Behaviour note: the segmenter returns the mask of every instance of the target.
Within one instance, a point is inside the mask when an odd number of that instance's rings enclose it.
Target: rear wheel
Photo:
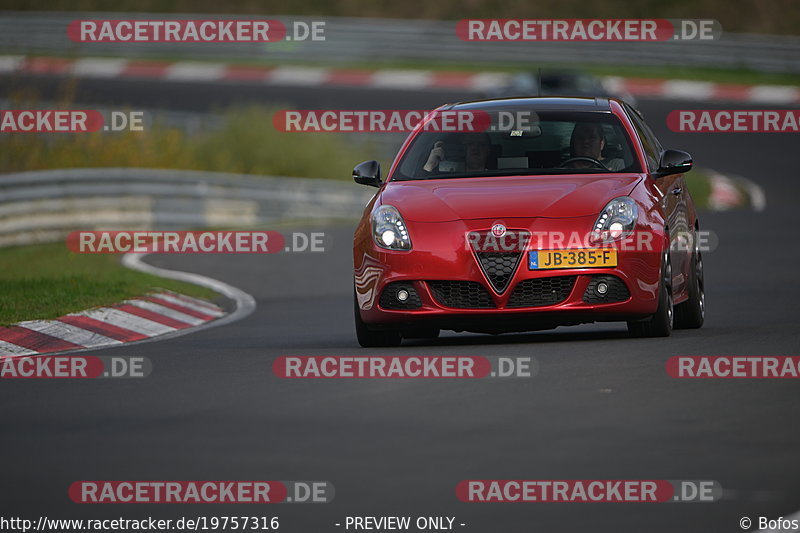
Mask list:
[[[705,305],[704,282],[702,255],[696,244],[691,260],[689,276],[689,286],[688,290],[689,296],[686,301],[676,306],[675,311],[675,327],[683,329],[694,329],[702,327],[704,320]]]
[[[388,330],[372,330],[362,321],[356,297],[354,291],[354,317],[357,340],[362,347],[388,347],[401,345],[402,337],[398,331]]]
[[[665,337],[670,335],[673,328],[674,311],[673,307],[672,286],[672,270],[669,252],[665,252],[662,262],[662,277],[659,292],[659,301],[657,310],[652,316],[645,320],[641,321],[628,321],[627,325],[629,333],[632,337]]]

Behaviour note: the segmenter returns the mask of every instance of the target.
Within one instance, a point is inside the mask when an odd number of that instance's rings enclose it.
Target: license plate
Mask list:
[[[613,267],[617,266],[617,250],[613,249],[582,249],[578,250],[545,250],[529,251],[528,256],[529,270],[573,268]]]

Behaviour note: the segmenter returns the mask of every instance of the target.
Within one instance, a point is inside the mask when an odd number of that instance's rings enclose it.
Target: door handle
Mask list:
[[[677,196],[682,194],[682,188],[678,187],[675,188],[671,190],[672,194]]]

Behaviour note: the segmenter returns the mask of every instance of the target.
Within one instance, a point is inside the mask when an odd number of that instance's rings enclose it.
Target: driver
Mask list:
[[[491,142],[488,134],[484,132],[478,132],[476,133],[468,133],[461,136],[460,141],[465,147],[465,171],[469,172],[486,170],[488,157],[491,147]],[[444,141],[437,141],[434,146],[423,168],[427,172],[433,172],[437,170],[440,162],[446,159],[446,155],[444,149]]]
[[[571,158],[589,158],[599,162],[607,169],[613,171],[619,171],[626,167],[623,159],[619,158],[605,159],[602,155],[602,151],[606,145],[601,123],[592,122],[576,123],[572,133],[570,145]],[[569,166],[576,168],[599,168],[590,161],[582,160],[577,160],[569,163]]]

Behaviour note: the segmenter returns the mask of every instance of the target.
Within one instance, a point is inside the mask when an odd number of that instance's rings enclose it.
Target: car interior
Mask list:
[[[572,157],[570,142],[573,130],[578,122],[571,120],[540,120],[535,126],[527,129],[508,129],[486,132],[491,142],[485,169],[505,175],[510,170],[528,171],[537,169],[548,170],[558,170],[563,163]],[[462,141],[467,133],[421,132],[400,165],[400,179],[428,178],[434,176],[447,177],[465,173],[466,148]],[[601,123],[605,143],[600,160],[622,159],[625,168],[616,172],[634,172],[639,170],[628,140],[619,124],[609,121]],[[445,156],[435,172],[426,172],[423,168],[436,142],[442,142]],[[595,168],[589,171],[599,171]]]

